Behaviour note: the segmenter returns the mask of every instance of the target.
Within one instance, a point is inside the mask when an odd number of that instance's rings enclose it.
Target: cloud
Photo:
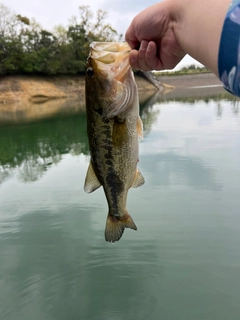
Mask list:
[[[119,34],[123,34],[124,35],[126,31],[132,20],[136,15],[147,7],[152,5],[158,2],[159,1],[147,0],[137,0],[139,1],[133,3],[133,1],[125,0],[115,0],[111,1],[107,0],[103,0],[101,4],[101,8],[106,11],[108,12],[108,18],[114,29],[116,29]]]
[[[35,18],[45,29],[51,29],[58,24],[68,25],[68,19],[74,15],[78,15],[78,8],[82,5],[89,5],[92,11],[95,12],[99,9],[105,10],[108,14],[107,21],[109,23],[116,29],[118,33],[123,33],[135,15],[148,6],[157,2],[155,1],[141,0],[134,2],[127,0],[92,0],[88,3],[84,0],[50,0],[34,0],[36,1],[28,0],[17,1],[15,0],[6,0],[2,2],[17,14],[20,14],[29,18]]]
[[[135,2],[126,0],[114,0],[112,1],[106,0],[102,2],[102,6],[104,10],[111,10],[116,11],[120,13],[120,12],[124,14],[133,12],[137,14],[137,13],[141,11],[147,7],[160,1],[158,1],[148,0],[150,1],[144,0],[139,0]]]

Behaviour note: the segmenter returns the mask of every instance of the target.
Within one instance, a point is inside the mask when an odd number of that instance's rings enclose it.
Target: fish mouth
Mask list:
[[[106,52],[111,53],[130,52],[131,49],[127,42],[92,42],[90,45],[90,49],[94,50],[96,52]]]
[[[129,54],[131,49],[127,42],[92,42],[90,45],[90,57],[94,60],[97,65],[99,70],[105,73],[105,74],[109,72],[114,73],[114,79],[121,81],[130,66],[129,63]]]
[[[108,101],[104,109],[103,116],[105,118],[111,119],[123,112],[125,112],[127,107],[132,104],[132,102],[136,93],[135,87],[132,80],[133,76],[129,62],[130,46],[125,42],[92,42],[90,45],[90,52],[87,64],[93,68],[96,76],[95,78],[99,85],[103,90],[105,99]]]

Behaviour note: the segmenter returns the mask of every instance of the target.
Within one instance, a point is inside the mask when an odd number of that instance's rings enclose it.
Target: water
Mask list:
[[[178,99],[166,100],[162,98],[149,101],[140,110],[144,121],[145,139],[140,144],[140,158],[139,167],[147,182],[141,188],[129,190],[128,209],[138,227],[138,231],[126,230],[121,240],[113,245],[104,241],[104,231],[107,212],[107,205],[101,188],[91,194],[84,193],[83,186],[89,159],[86,131],[86,119],[84,113],[49,119],[40,122],[0,126],[0,320],[63,320],[67,319],[96,320],[148,319],[189,320],[240,319],[240,249],[240,121],[238,105],[229,95],[204,99]]]

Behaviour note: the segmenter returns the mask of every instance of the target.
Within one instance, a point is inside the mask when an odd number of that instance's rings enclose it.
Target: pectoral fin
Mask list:
[[[139,115],[138,117],[137,126],[137,130],[139,138],[142,140],[143,140],[143,124],[141,119]]]
[[[85,180],[84,189],[85,192],[90,193],[94,191],[100,187],[101,185],[95,173],[94,169],[92,165],[92,164],[91,160],[90,162],[86,176]]]
[[[142,175],[138,169],[136,169],[136,173],[134,181],[133,180],[132,188],[136,188],[139,187],[145,183],[144,177]]]

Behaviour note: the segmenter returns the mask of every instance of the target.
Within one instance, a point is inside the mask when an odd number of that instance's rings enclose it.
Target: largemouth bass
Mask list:
[[[128,190],[132,187],[138,187],[144,184],[144,179],[137,167],[139,150],[138,146],[139,138],[143,136],[142,127],[142,122],[139,116],[139,109],[138,92],[133,73],[129,64],[129,56],[130,48],[126,42],[93,42],[90,46],[90,53],[87,60],[86,83],[85,81],[86,96],[87,128],[91,158],[85,181],[84,190],[89,193],[94,191],[101,186],[103,186],[109,209],[105,231],[105,239],[110,242],[114,242],[120,239],[126,227],[137,230],[137,228],[126,208]]]

